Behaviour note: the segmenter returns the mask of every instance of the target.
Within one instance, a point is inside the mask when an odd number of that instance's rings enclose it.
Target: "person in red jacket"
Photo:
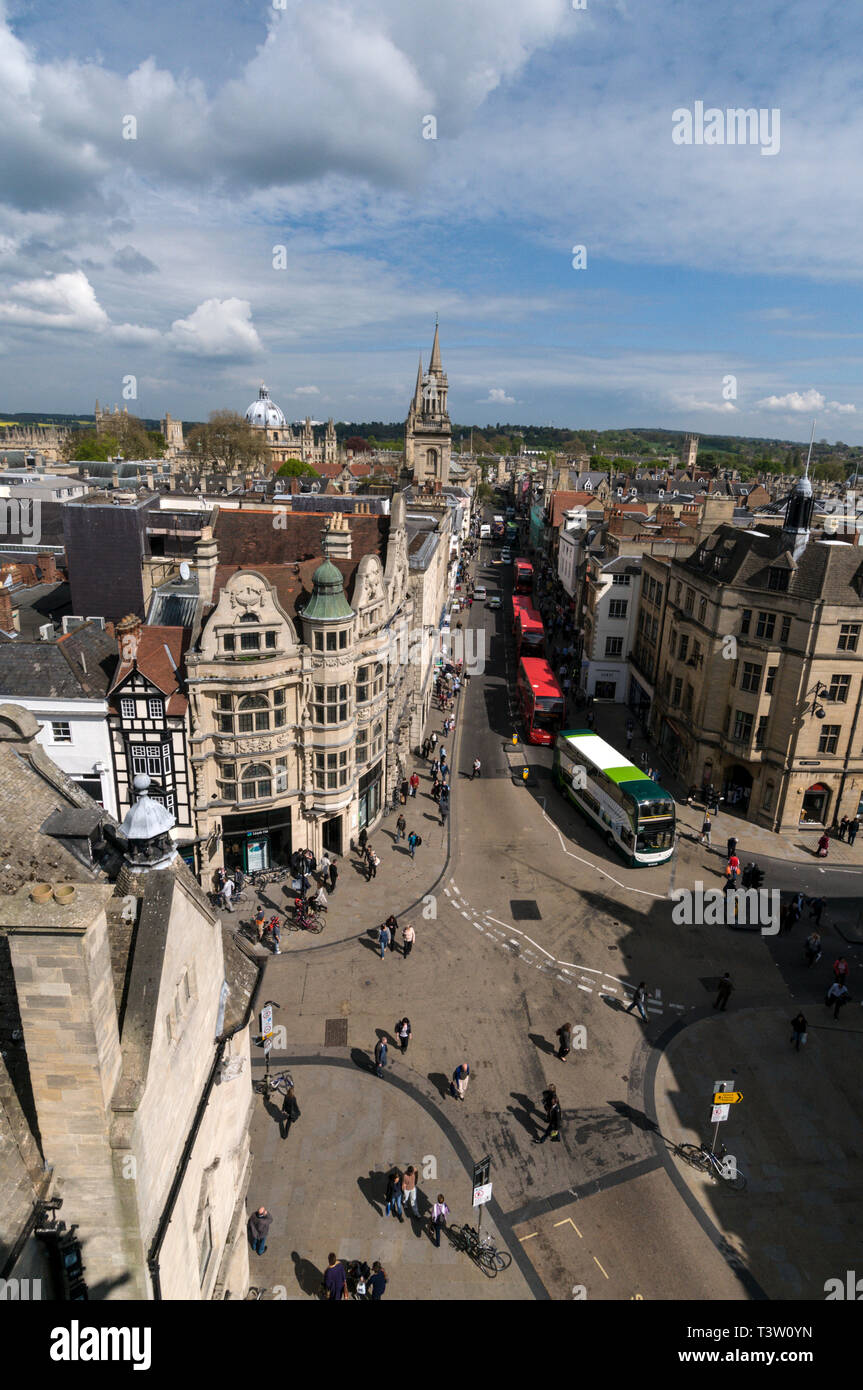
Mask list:
[[[411,797],[416,797],[417,792],[420,782],[418,774],[414,772],[409,779],[410,785],[410,793]]]

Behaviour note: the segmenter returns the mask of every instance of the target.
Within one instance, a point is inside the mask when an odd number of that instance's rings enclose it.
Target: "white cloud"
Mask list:
[[[169,338],[177,351],[203,357],[221,357],[242,358],[262,353],[263,347],[251,319],[250,301],[233,298],[222,300],[212,298],[202,302],[186,319],[177,319],[172,323]]]
[[[672,393],[670,399],[674,407],[679,410],[704,412],[724,414],[738,414],[738,409],[730,400],[718,401],[700,398],[693,394]]]
[[[478,404],[516,404],[516,397],[509,396],[503,388],[490,388],[487,397],[476,402]]]
[[[81,331],[100,331],[109,326],[108,316],[98,302],[93,287],[82,270],[13,283],[8,291],[10,298],[0,303],[0,317],[8,322],[28,327],[43,327]]]
[[[823,394],[814,388],[802,392],[792,391],[782,396],[772,395],[755,402],[755,408],[789,414],[808,413],[830,413],[847,414],[856,413],[856,406],[852,404],[844,404],[837,401],[827,401]]]
[[[110,330],[110,337],[119,344],[134,346],[155,344],[161,340],[162,335],[157,329],[137,324],[126,323],[112,326]]]
[[[313,385],[294,388],[296,389],[290,393],[293,396],[304,396],[319,395],[320,391],[318,387]]]

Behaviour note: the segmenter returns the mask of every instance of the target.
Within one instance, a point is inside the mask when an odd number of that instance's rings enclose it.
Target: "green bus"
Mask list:
[[[671,795],[590,729],[558,732],[555,742],[553,775],[558,788],[596,827],[610,848],[615,848],[631,866],[662,864],[672,856],[675,840],[676,805]]]

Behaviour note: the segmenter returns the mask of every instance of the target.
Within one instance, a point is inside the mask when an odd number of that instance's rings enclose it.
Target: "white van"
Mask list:
[[[479,534],[481,539],[489,539],[491,536],[491,526],[488,524],[481,524]]]

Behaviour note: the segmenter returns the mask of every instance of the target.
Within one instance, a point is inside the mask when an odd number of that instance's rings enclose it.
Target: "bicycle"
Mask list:
[[[675,1146],[674,1152],[697,1171],[707,1173],[711,1178],[721,1181],[735,1191],[744,1191],[747,1185],[747,1180],[733,1160],[726,1168],[727,1150],[723,1144],[717,1154],[706,1142],[699,1146],[694,1144],[680,1144]]]
[[[451,1233],[459,1248],[469,1255],[488,1277],[492,1278],[509,1267],[512,1262],[511,1254],[499,1251],[489,1235],[481,1236],[476,1229],[466,1224],[451,1227]]]
[[[305,930],[313,934],[321,933],[325,924],[324,918],[316,911],[294,906],[294,918],[286,919],[286,925],[289,932]]]
[[[287,1072],[282,1072],[262,1077],[256,1084],[256,1088],[259,1094],[269,1095],[275,1093],[286,1095],[288,1091],[294,1084],[291,1074]]]
[[[254,887],[264,885],[286,876],[289,872],[288,868],[284,866],[273,866],[267,869],[261,869],[253,872],[248,876],[247,883]]]

